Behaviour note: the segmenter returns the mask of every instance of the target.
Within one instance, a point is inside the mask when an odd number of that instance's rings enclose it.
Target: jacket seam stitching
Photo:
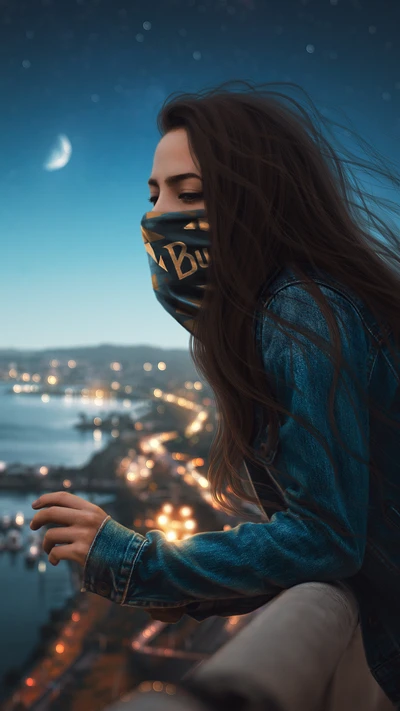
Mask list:
[[[85,580],[85,577],[89,560],[90,555],[97,539],[98,539],[100,533],[103,529],[108,521],[112,519],[111,515],[107,515],[99,527],[93,539],[87,554],[86,556],[85,563],[82,576],[82,579]]]
[[[333,291],[346,300],[355,312],[364,326],[365,326],[372,339],[377,345],[374,359],[368,377],[368,384],[370,384],[373,368],[377,359],[378,355],[381,350],[382,339],[379,339],[372,331],[369,325],[365,320],[362,314],[357,306],[350,297],[339,289],[328,284],[322,280],[314,279],[313,281],[329,290]],[[303,280],[296,280],[278,287],[277,291],[266,300],[263,303],[264,307],[269,306],[278,294],[284,289],[294,285],[298,285],[307,283]],[[265,320],[262,320],[260,337],[263,338],[265,325]],[[372,344],[369,344],[368,353],[370,354],[373,349]]]
[[[121,605],[123,605],[125,601],[133,573],[135,565],[137,561],[138,557],[145,545],[148,542],[145,538],[141,543],[134,557],[131,565],[131,569],[125,587],[125,589],[122,596]]]
[[[382,342],[382,339],[375,335],[366,321],[358,306],[348,294],[338,288],[333,286],[322,280],[317,279],[313,279],[314,282],[338,294],[349,303],[356,312],[362,322],[364,323],[370,334],[377,342],[380,346]],[[282,290],[291,286],[296,286],[309,283],[303,280],[297,280],[282,285],[264,302],[264,306],[272,301],[278,294]]]

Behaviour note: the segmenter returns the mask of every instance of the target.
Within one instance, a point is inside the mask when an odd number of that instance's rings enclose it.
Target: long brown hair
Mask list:
[[[210,230],[210,264],[206,278],[215,287],[207,290],[190,341],[190,353],[195,364],[214,392],[217,409],[217,429],[210,452],[208,477],[214,500],[228,512],[239,512],[238,498],[258,504],[258,500],[249,492],[240,472],[244,458],[257,459],[251,445],[255,421],[255,406],[261,405],[268,416],[267,455],[277,443],[281,414],[292,416],[277,401],[255,345],[253,330],[254,316],[260,309],[259,298],[260,290],[276,269],[291,263],[307,281],[301,266],[305,262],[326,272],[353,289],[381,322],[388,324],[384,334],[389,348],[399,343],[400,321],[400,239],[397,228],[371,210],[371,204],[395,208],[395,203],[366,192],[348,166],[352,164],[367,172],[388,179],[398,190],[400,177],[388,168],[389,161],[348,128],[324,116],[303,89],[289,81],[279,84],[300,89],[308,101],[310,112],[290,95],[275,90],[276,82],[257,85],[243,81],[234,81],[197,93],[174,94],[167,98],[158,115],[158,127],[162,135],[176,128],[186,128],[192,157],[202,171],[204,197]],[[336,384],[341,366],[340,336],[334,314],[316,284],[309,287],[325,317],[333,340],[335,376],[330,395],[330,419],[337,433],[333,412]],[[334,134],[328,125],[337,126],[356,138],[373,157],[373,161],[360,161],[344,148],[345,159],[333,148]],[[330,131],[332,141],[325,138],[312,114]],[[274,315],[268,315],[277,326],[287,326],[287,322]],[[290,329],[305,333],[291,323]]]

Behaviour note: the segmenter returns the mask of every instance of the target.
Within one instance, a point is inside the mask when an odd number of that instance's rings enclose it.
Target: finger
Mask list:
[[[77,523],[77,516],[79,516],[75,510],[64,508],[54,507],[39,511],[33,518],[29,527],[33,530],[36,530],[42,526],[51,523],[69,525]]]
[[[73,543],[77,538],[79,534],[75,527],[70,527],[68,528],[57,528],[48,530],[45,535],[43,541],[42,546],[44,551],[49,555],[54,545]]]
[[[84,509],[93,507],[93,504],[77,496],[65,491],[61,491],[44,494],[37,499],[37,501],[33,502],[32,507],[36,509],[48,506],[59,506],[74,509]]]
[[[51,564],[55,566],[62,560],[70,560],[74,561],[79,562],[79,558],[78,554],[75,550],[73,544],[67,545],[62,545],[54,547],[49,555],[48,559]]]
[[[185,613],[185,609],[179,608],[175,609],[151,608],[146,611],[151,615],[152,619],[164,622],[173,623],[178,622]]]

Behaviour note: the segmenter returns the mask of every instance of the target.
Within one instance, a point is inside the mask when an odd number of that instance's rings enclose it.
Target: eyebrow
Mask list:
[[[202,180],[200,176],[194,173],[188,172],[189,173],[184,173],[176,175],[170,176],[165,179],[165,183],[169,186],[174,185],[188,178],[196,178]],[[158,182],[154,178],[150,178],[148,181],[149,186],[159,187]]]

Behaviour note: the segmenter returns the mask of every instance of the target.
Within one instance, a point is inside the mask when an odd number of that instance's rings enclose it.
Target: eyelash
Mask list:
[[[199,192],[198,193],[192,192],[190,193],[182,193],[178,196],[180,200],[181,199],[186,195],[186,199],[184,199],[184,202],[189,202],[189,203],[198,201],[203,199],[203,193]],[[153,204],[154,205],[158,198],[157,196],[153,196],[149,198],[149,202]],[[193,199],[188,199],[187,200],[188,196]]]

